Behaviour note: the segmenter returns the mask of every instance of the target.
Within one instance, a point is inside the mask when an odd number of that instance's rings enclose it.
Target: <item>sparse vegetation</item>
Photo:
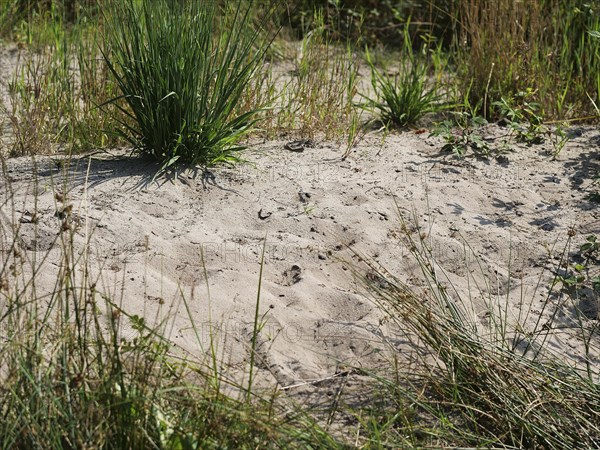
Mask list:
[[[478,116],[474,117],[470,117],[466,112],[457,120],[446,120],[441,123],[432,131],[431,136],[440,136],[445,141],[442,150],[450,152],[459,157],[465,156],[470,149],[478,156],[488,157],[491,151],[489,143],[485,141],[481,134],[481,129],[487,125],[487,121],[482,117]]]
[[[460,446],[483,446],[505,448],[552,448],[561,449],[579,446],[594,448],[600,444],[598,374],[590,365],[578,368],[567,364],[549,343],[551,334],[562,332],[563,325],[553,313],[547,322],[526,323],[525,316],[514,321],[505,314],[504,298],[499,298],[484,285],[473,289],[486,299],[488,314],[485,325],[472,316],[472,299],[461,298],[435,259],[426,236],[412,232],[411,228],[419,229],[418,221],[403,222],[404,234],[402,238],[421,269],[425,280],[425,290],[415,290],[376,264],[371,264],[371,277],[363,278],[382,306],[399,325],[413,345],[416,361],[410,370],[397,368],[393,383],[386,379],[382,382],[395,402],[394,414],[411,403],[412,420],[400,419],[398,429],[389,431],[400,439],[411,437],[413,444],[416,434],[438,439]],[[579,338],[589,343],[598,326],[585,324],[578,314],[576,328]],[[592,250],[596,238],[589,238],[583,249]],[[542,307],[550,309],[552,291]],[[381,419],[382,424],[392,420],[390,416]]]
[[[538,103],[542,116],[558,118],[583,117],[594,113],[588,97],[597,98],[597,78],[599,59],[600,41],[593,38],[588,32],[598,30],[600,26],[594,3],[579,0],[568,4],[558,1],[515,2],[508,0],[503,0],[491,4],[473,1],[459,1],[456,12],[459,29],[455,45],[458,86],[471,86],[468,93],[471,104],[479,104],[481,113],[488,119],[496,114],[493,102],[514,96],[529,89],[536,94],[528,101]]]
[[[600,293],[600,273],[594,273],[593,268],[597,266],[600,261],[600,243],[596,235],[591,235],[586,238],[584,243],[579,246],[579,250],[566,262],[565,267],[561,268],[555,278],[554,285],[559,283],[567,290],[572,289],[576,295],[588,288],[593,293]]]
[[[108,68],[102,63],[99,47],[102,43],[96,27],[95,19],[82,13],[74,23],[64,23],[61,10],[53,8],[46,12],[33,13],[29,22],[21,23],[16,32],[16,38],[27,45],[27,50],[20,53],[17,66],[8,79],[8,100],[0,107],[9,118],[14,136],[8,153],[15,155],[27,155],[54,152],[58,149],[69,152],[87,151],[93,148],[113,146],[119,142],[110,130],[110,119],[97,107],[116,94],[114,82],[109,75]]]
[[[503,98],[499,101],[493,103],[493,106],[497,106],[501,115],[507,121],[507,125],[514,134],[518,142],[522,142],[530,145],[542,143],[546,132],[546,128],[543,124],[543,117],[539,116],[540,105],[534,102],[528,100],[536,94],[529,89],[525,92],[518,92],[515,98],[507,99]]]
[[[327,34],[322,15],[317,12],[314,18],[315,28],[299,42],[286,57],[291,59],[292,68],[289,78],[285,77],[282,86],[274,88],[272,108],[267,112],[263,126],[272,137],[282,133],[299,135],[299,137],[313,139],[317,137],[334,140],[340,140],[347,138],[350,147],[357,133],[355,129],[359,121],[360,113],[353,103],[358,91],[358,59],[352,46],[348,42],[338,48]]]
[[[600,94],[600,9],[594,2],[547,0],[516,1],[424,0],[401,2],[296,0],[283,12],[253,1],[219,2],[155,0],[111,0],[101,4],[96,0],[8,0],[0,3],[0,36],[19,57],[0,92],[0,123],[11,129],[0,143],[0,160],[4,169],[6,157],[80,153],[126,145],[158,161],[161,170],[239,162],[249,137],[343,141],[346,158],[375,119],[389,129],[424,126],[441,139],[440,148],[462,159],[471,152],[481,159],[526,146],[546,145],[556,159],[570,139],[569,127],[572,122],[597,123]],[[392,370],[385,374],[360,369],[384,395],[357,409],[333,400],[325,423],[312,409],[280,402],[277,391],[256,393],[257,336],[265,317],[260,315],[260,278],[249,356],[248,385],[237,384],[223,374],[213,348],[205,359],[187,353],[169,340],[166,319],[149,324],[100,287],[101,274],[91,271],[89,241],[80,249],[74,244],[75,222],[66,198],[58,198],[53,246],[60,256],[23,251],[20,235],[23,222],[37,226],[35,216],[12,202],[11,175],[2,172],[0,206],[13,212],[8,222],[0,210],[0,446],[6,448],[365,448],[480,447],[561,449],[600,447],[600,388],[591,352],[599,327],[583,316],[577,302],[582,294],[597,299],[600,292],[600,237],[589,234],[574,253],[568,247],[554,269],[554,279],[538,316],[548,312],[554,295],[572,307],[574,319],[568,331],[586,345],[583,365],[568,364],[548,341],[565,328],[553,312],[545,322],[508,319],[499,297],[474,287],[487,306],[486,326],[471,316],[471,299],[456,294],[428,247],[426,235],[412,232],[410,224],[403,223],[401,238],[422,270],[425,288],[418,291],[364,256],[368,274],[355,268],[358,278],[416,349],[409,369],[392,353]],[[356,436],[341,435],[328,427],[338,412],[349,416]],[[298,210],[316,220],[326,208],[311,200]],[[506,135],[487,138],[483,133],[494,122]],[[42,270],[53,274],[52,287],[37,285]],[[600,203],[597,177],[586,200]],[[132,336],[122,335],[125,323],[135,330]],[[284,29],[270,29],[271,17]],[[522,314],[530,319],[533,307]]]

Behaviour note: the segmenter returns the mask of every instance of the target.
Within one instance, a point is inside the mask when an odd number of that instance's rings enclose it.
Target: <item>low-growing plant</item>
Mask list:
[[[586,238],[586,243],[582,244],[580,248],[581,253],[585,256],[588,261],[591,258],[600,259],[600,242],[596,235],[591,235]]]
[[[543,118],[540,113],[540,105],[532,100],[535,93],[532,89],[527,89],[526,91],[520,92],[513,97],[503,98],[499,101],[493,102],[492,105],[498,108],[501,116],[505,119],[509,127],[515,135],[517,141],[530,145],[543,143],[544,139],[544,135],[547,131],[547,127],[543,124]]]
[[[234,115],[234,111],[252,77],[260,65],[268,43],[260,31],[268,15],[255,25],[251,14],[253,2],[238,1],[229,3],[189,1],[173,2],[167,0],[121,1],[108,2],[106,15],[108,52],[104,53],[105,60],[115,79],[128,108],[115,104],[117,108],[128,116],[128,120],[119,120],[121,133],[136,149],[159,161],[163,170],[180,163],[199,164],[212,164],[238,160],[238,151],[244,149],[238,142],[258,120],[259,107]]]
[[[558,123],[553,129],[547,127],[547,135],[550,141],[553,148],[552,154],[553,158],[557,158],[560,154],[570,139],[569,135],[566,130],[563,124]]]
[[[596,203],[600,203],[600,190],[590,192],[587,196],[587,199],[591,201]],[[594,178],[592,182],[592,186],[600,187],[600,172],[598,172]]]
[[[454,153],[457,157],[464,157],[469,150],[472,150],[476,155],[485,157],[489,156],[491,149],[489,143],[484,140],[481,133],[481,128],[487,125],[487,121],[482,117],[478,116],[474,117],[470,117],[467,113],[457,114],[462,118],[459,120],[446,120],[442,122],[431,132],[430,136],[441,136],[445,143],[441,150]]]
[[[587,268],[584,264],[576,263],[568,266],[568,273],[556,275],[553,285],[560,283],[566,288],[576,288],[582,285],[586,280],[585,272]]]
[[[591,235],[586,238],[586,242],[579,247],[579,251],[567,262],[565,270],[555,276],[554,285],[560,283],[567,289],[571,288],[578,289],[588,286],[600,293],[600,274],[596,274],[592,269],[600,264],[600,241],[596,235]]]

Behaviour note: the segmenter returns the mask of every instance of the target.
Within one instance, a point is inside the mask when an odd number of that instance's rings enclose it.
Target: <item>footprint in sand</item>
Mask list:
[[[291,286],[297,283],[302,279],[301,275],[302,269],[298,265],[294,264],[291,268],[284,271],[283,274],[282,285],[287,286]]]

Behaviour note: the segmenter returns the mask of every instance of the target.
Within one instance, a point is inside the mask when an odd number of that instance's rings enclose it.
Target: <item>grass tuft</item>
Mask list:
[[[429,76],[431,65],[427,61],[426,56],[413,52],[413,44],[406,25],[404,36],[404,44],[403,51],[406,59],[400,63],[399,73],[392,78],[377,68],[370,51],[366,49],[366,60],[371,72],[371,84],[376,98],[371,100],[368,96],[362,95],[367,100],[361,106],[365,109],[377,114],[385,126],[405,127],[413,125],[426,114],[440,109],[439,101],[441,97],[438,93],[437,85],[430,86]],[[427,52],[426,46],[423,52]]]
[[[172,2],[167,0],[110,2],[106,16],[109,53],[104,53],[106,63],[114,76],[128,110],[115,103],[116,107],[128,116],[128,120],[120,120],[120,132],[135,148],[159,161],[163,169],[182,163],[210,165],[222,161],[235,161],[237,151],[243,149],[237,142],[255,124],[260,108],[255,108],[239,114],[234,114],[235,107],[242,98],[247,85],[261,63],[267,44],[261,37],[261,26],[268,15],[255,27],[252,22],[253,2],[233,2],[222,8],[217,2]]]

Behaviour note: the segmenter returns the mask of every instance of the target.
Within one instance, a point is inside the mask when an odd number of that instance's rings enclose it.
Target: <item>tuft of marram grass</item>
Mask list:
[[[128,120],[120,120],[120,132],[135,148],[159,161],[163,169],[182,163],[210,165],[222,161],[235,161],[237,152],[243,148],[237,142],[257,122],[259,107],[235,115],[235,108],[242,98],[247,85],[261,63],[268,44],[261,36],[261,27],[269,14],[255,25],[251,14],[254,2],[221,2],[150,0],[138,1],[132,0],[108,2],[106,17],[108,52],[104,54],[106,62],[116,81],[128,108],[114,105],[128,116]]]
[[[375,113],[385,126],[404,127],[413,125],[426,114],[440,109],[440,96],[436,85],[432,86],[429,80],[429,73],[432,65],[427,62],[427,57],[413,51],[413,43],[408,31],[408,24],[405,28],[403,50],[404,60],[400,62],[399,74],[391,77],[376,67],[370,51],[366,48],[366,60],[371,72],[371,83],[375,96],[374,100],[364,95],[366,101],[360,105],[365,109]]]

